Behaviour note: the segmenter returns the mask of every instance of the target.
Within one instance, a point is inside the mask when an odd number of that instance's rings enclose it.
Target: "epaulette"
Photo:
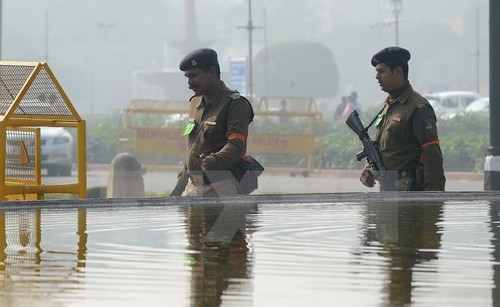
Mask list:
[[[250,110],[250,122],[252,122],[254,118],[254,114],[253,107],[251,103],[246,97],[242,96],[239,92],[235,91],[232,91],[227,97],[231,98],[230,99],[226,105],[227,106],[226,109],[224,118],[227,118],[227,114],[229,107],[230,102],[241,98],[242,99],[246,102]]]
[[[422,97],[424,99],[418,99],[417,103],[415,104],[417,104],[417,108],[421,109],[422,108],[427,106],[431,106],[432,107],[431,105],[426,98]]]
[[[200,104],[203,97],[204,96],[197,96],[195,95],[190,98],[189,116],[190,118],[194,118],[196,113],[196,109],[199,105]]]
[[[238,92],[234,92],[230,94],[229,97],[233,100],[234,100],[238,99],[242,97],[240,93]]]
[[[189,98],[190,103],[194,98],[198,97],[202,97],[203,96],[194,95]]]

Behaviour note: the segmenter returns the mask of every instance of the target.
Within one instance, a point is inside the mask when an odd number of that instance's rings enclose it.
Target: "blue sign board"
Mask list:
[[[247,64],[246,58],[229,58],[229,88],[236,90],[242,94],[245,95],[247,91],[247,84],[246,79],[247,81],[246,68]]]

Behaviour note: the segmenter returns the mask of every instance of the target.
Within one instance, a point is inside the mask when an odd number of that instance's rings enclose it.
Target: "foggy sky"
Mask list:
[[[103,113],[124,108],[132,97],[132,76],[134,71],[157,71],[176,70],[183,53],[169,44],[182,38],[185,30],[184,0],[89,0],[85,1],[57,0],[3,0],[2,60],[17,61],[47,61],[59,81],[79,112],[83,114],[92,112]],[[392,8],[390,0],[252,0],[253,25],[264,27],[253,32],[253,55],[266,46],[291,41],[315,41],[323,43],[331,50],[340,71],[339,96],[351,90],[357,90],[361,101],[367,105],[380,102],[386,96],[378,87],[370,58],[378,50],[395,42]],[[400,16],[400,45],[409,49],[412,53],[410,64],[410,79],[415,89],[423,93],[436,88],[476,90],[476,38],[479,33],[480,93],[488,96],[488,0],[403,0],[403,10]],[[248,0],[195,0],[197,18],[187,21],[196,23],[200,40],[218,51],[222,69],[227,69],[227,58],[248,55],[248,32],[237,27],[246,25],[248,20]],[[334,96],[327,104],[328,109],[341,99]],[[476,7],[479,13],[479,32],[476,28]]]

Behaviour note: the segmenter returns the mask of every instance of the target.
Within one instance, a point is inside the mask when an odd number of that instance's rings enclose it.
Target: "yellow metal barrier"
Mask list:
[[[317,109],[315,100],[311,98],[283,97],[263,97],[255,108],[255,122],[250,126],[251,130],[248,142],[248,152],[253,155],[258,154],[264,154],[277,155],[277,160],[283,160],[290,156],[299,157],[304,156],[305,163],[304,168],[313,169],[320,169],[321,164],[322,150],[321,142],[317,142],[323,134],[323,125],[322,114]],[[131,100],[126,109],[121,112],[118,141],[120,145],[118,152],[126,152],[134,154],[143,163],[179,164],[183,162],[187,146],[187,138],[181,136],[181,132],[188,120],[189,115],[189,103],[185,101],[151,100]],[[295,168],[297,164],[284,163]]]
[[[262,97],[257,105],[255,109],[255,121],[253,125],[253,130],[250,134],[248,142],[248,152],[253,155],[260,154],[269,154],[277,156],[279,161],[270,161],[271,165],[279,163],[293,167],[297,166],[300,160],[299,156],[305,156],[307,161],[305,167],[309,169],[321,169],[322,143],[319,141],[323,134],[323,124],[322,113],[318,111],[315,99],[310,97]],[[287,156],[298,158],[287,160]],[[313,159],[316,155],[317,159]]]
[[[32,186],[41,185],[41,171],[40,128],[25,127],[7,129],[6,150],[6,163],[5,176],[12,185],[25,186]],[[11,190],[7,194],[6,199],[11,200],[36,200],[40,199],[40,194],[27,193],[22,190],[17,193]],[[10,186],[6,186],[6,193],[10,188]]]
[[[32,62],[0,62],[0,200],[26,200],[41,199],[47,193],[65,193],[76,194],[81,198],[86,198],[86,127],[85,122],[79,115],[50,69],[46,63]],[[60,127],[75,128],[77,132],[77,138],[78,182],[58,185],[44,185],[41,180],[41,156],[40,127]]]
[[[127,152],[136,155],[142,163],[173,163],[177,164],[183,160],[187,147],[187,138],[181,136],[181,132],[188,120],[188,114],[189,102],[185,101],[153,100],[131,100],[126,109],[121,112],[121,117],[119,123],[119,152]],[[169,157],[174,158],[170,161],[165,161]]]

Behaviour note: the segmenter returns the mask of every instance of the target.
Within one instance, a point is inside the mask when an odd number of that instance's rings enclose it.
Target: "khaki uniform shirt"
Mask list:
[[[240,158],[246,154],[246,140],[248,136],[249,125],[253,118],[253,111],[248,104],[247,100],[237,92],[230,89],[221,81],[220,88],[212,101],[206,101],[202,96],[195,96],[191,98],[191,116],[194,120],[195,126],[189,135],[186,165],[188,170],[192,176],[192,180],[195,185],[203,186],[201,168],[196,159],[197,155],[205,154],[207,158],[207,167],[209,171],[229,171],[232,165],[236,163]]]
[[[436,124],[437,120],[434,111],[426,99],[412,89],[409,83],[397,99],[392,99],[388,97],[384,103],[385,107],[381,115],[381,120],[375,122],[377,129],[376,138],[382,161],[386,169],[390,171],[398,171],[413,170],[420,162],[424,167],[422,190],[431,190],[444,191],[445,181],[442,152],[441,152]]]

